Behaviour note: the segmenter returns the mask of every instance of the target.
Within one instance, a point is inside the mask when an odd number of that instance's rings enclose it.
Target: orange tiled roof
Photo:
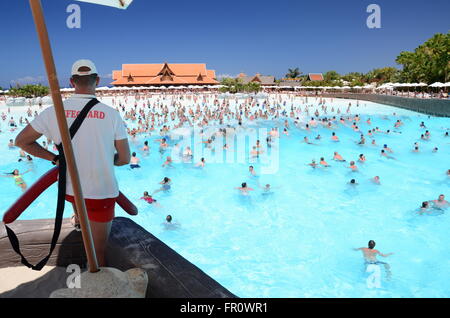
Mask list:
[[[323,73],[309,73],[308,76],[310,81],[323,81],[324,79],[323,75],[321,74]]]
[[[165,63],[163,64],[122,64],[122,71],[113,71],[113,80],[112,85],[174,85],[211,84],[219,84],[215,79],[215,70],[206,70],[206,64],[171,64]]]

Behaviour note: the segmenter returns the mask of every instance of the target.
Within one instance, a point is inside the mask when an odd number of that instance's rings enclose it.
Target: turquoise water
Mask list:
[[[284,120],[244,122],[242,134],[251,129],[279,127],[281,137],[278,145],[260,159],[280,162],[278,170],[272,174],[260,174],[265,164],[252,162],[260,178],[250,176],[247,162],[211,163],[207,158],[206,168],[196,168],[191,163],[174,163],[172,168],[162,168],[163,159],[158,151],[157,133],[143,135],[129,141],[141,160],[142,168],[132,170],[126,166],[115,169],[121,190],[138,206],[140,213],[133,219],[239,297],[450,297],[450,245],[448,241],[450,209],[419,215],[417,209],[422,201],[436,199],[441,192],[449,200],[450,178],[444,174],[450,167],[450,138],[444,138],[445,129],[450,128],[450,119],[436,118],[377,104],[361,102],[358,108],[353,100],[352,113],[363,117],[359,125],[368,140],[364,146],[356,145],[360,134],[339,124],[336,129],[316,128],[309,132],[295,128],[290,118],[290,136],[281,135]],[[6,122],[2,122],[0,137],[2,152],[1,172],[34,169],[23,177],[29,185],[50,168],[51,164],[38,159],[32,163],[18,162],[19,149],[8,149],[7,143],[16,133],[6,131]],[[390,264],[393,277],[388,281],[382,268],[381,288],[368,288],[361,252],[352,249],[366,246],[369,240],[375,240],[379,251],[395,255],[379,259]],[[52,187],[34,203],[20,219],[50,218],[54,216],[56,186]],[[0,178],[2,193],[1,212],[11,205],[22,192],[10,178]],[[164,176],[172,178],[172,190],[154,195],[162,207],[155,207],[139,199],[144,191],[155,191]],[[405,122],[397,134],[375,134],[377,146],[371,146],[367,130],[378,126],[382,131],[391,130],[397,118]],[[364,164],[357,163],[360,172],[350,172],[348,160],[357,160],[360,153],[368,159]],[[332,167],[313,169],[307,165],[313,159],[319,160],[323,156]],[[379,157],[382,144],[388,144],[396,160]],[[331,106],[341,109],[344,114],[349,101],[327,101],[329,115]],[[256,190],[243,197],[235,188],[244,182]],[[418,126],[423,120],[431,134],[430,142],[418,138],[426,130]],[[270,183],[274,188],[272,194],[264,194],[258,186]],[[331,160],[337,150],[348,162],[341,163]],[[163,224],[169,213],[178,226],[168,227]],[[141,151],[144,140],[148,140],[151,149],[148,155]],[[333,130],[341,140],[338,144],[329,139]],[[411,153],[415,141],[420,143],[420,153]],[[381,185],[373,184],[369,179],[380,175]],[[301,142],[305,136],[318,145],[309,145]],[[318,101],[310,99],[312,116]],[[352,177],[359,183],[356,187],[347,184]],[[298,99],[292,103],[304,107],[303,101]],[[196,142],[192,147],[199,150],[203,146]],[[119,207],[116,215],[127,216]],[[371,127],[364,122],[369,116],[372,121]],[[69,217],[72,211],[68,205],[65,216]],[[320,141],[314,139],[318,133],[323,137]],[[293,102],[287,98],[286,108]],[[161,102],[171,105],[169,99]],[[134,106],[129,98],[127,105]],[[438,146],[437,154],[431,151]],[[248,148],[244,156],[248,160]],[[136,124],[129,121],[130,128]]]

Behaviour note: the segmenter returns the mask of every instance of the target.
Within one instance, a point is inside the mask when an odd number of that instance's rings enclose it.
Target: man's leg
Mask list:
[[[98,222],[90,221],[90,223],[94,244],[97,258],[99,267],[103,267],[106,266],[106,260],[105,255],[106,247],[111,229],[112,221],[108,222]]]

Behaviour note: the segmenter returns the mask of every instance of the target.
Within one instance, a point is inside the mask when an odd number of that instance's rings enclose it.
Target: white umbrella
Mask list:
[[[440,82],[436,82],[432,84],[431,83],[430,87],[443,87],[446,85]]]
[[[444,84],[444,87],[450,87],[450,82],[448,82]]]

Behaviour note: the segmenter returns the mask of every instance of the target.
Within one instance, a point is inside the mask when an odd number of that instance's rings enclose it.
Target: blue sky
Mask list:
[[[324,0],[320,1],[286,0],[269,1],[263,0],[157,0],[135,0],[126,11],[68,0],[42,0],[46,17],[61,86],[67,86],[72,63],[79,58],[88,58],[93,60],[103,78],[102,84],[107,84],[112,80],[108,77],[114,69],[120,69],[122,63],[207,63],[208,68],[216,70],[217,75],[235,75],[242,71],[248,74],[258,73],[283,77],[288,68],[298,67],[305,73],[335,70],[342,74],[352,71],[365,72],[377,67],[396,66],[395,58],[402,50],[412,50],[437,32],[447,33],[450,28],[450,0]],[[9,87],[10,83],[46,82],[45,71],[29,5],[27,0],[2,0],[0,14],[0,59],[1,63],[0,86]],[[369,29],[366,25],[366,8],[371,2],[381,6],[381,29]],[[70,29],[66,26],[67,6],[74,3],[81,6],[81,29]]]

